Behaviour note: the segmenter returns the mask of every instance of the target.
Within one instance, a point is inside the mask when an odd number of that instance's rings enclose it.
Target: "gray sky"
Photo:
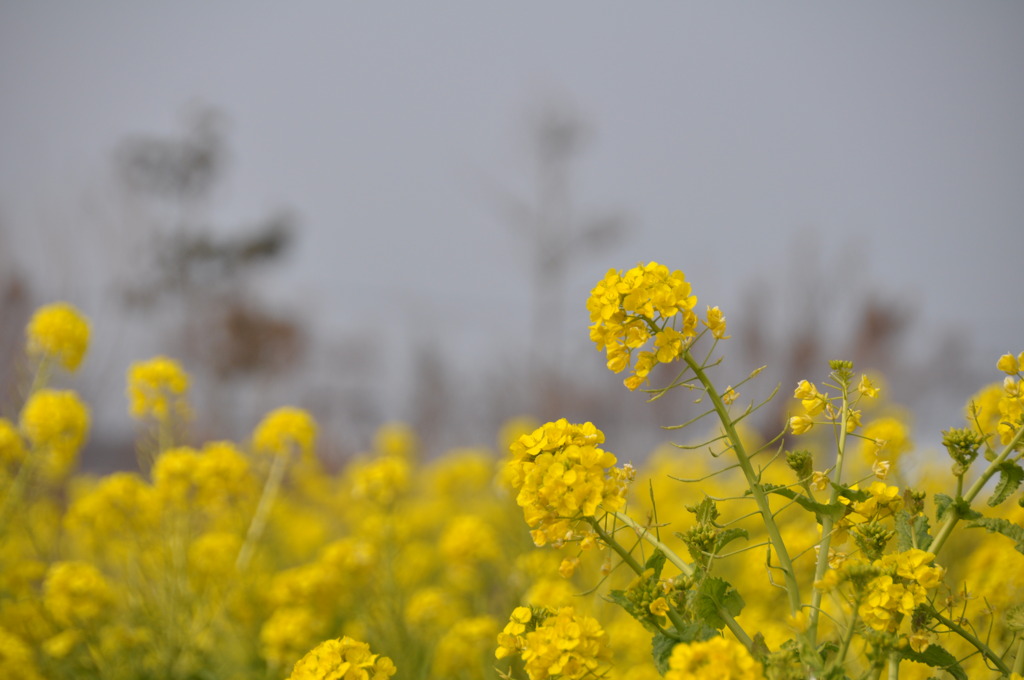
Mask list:
[[[500,220],[487,188],[500,186],[529,197],[534,178],[525,119],[549,96],[568,102],[590,123],[592,142],[576,167],[574,196],[582,214],[621,211],[634,229],[621,245],[573,266],[566,327],[586,342],[585,295],[603,271],[653,259],[686,271],[703,303],[735,308],[744,288],[773,278],[831,289],[838,303],[864,291],[903,296],[919,310],[921,342],[937,327],[956,324],[968,329],[975,349],[993,362],[998,352],[1024,350],[1020,273],[1024,244],[1024,2],[711,3],[655,2],[384,3],[322,2],[27,3],[4,0],[0,2],[0,217],[28,262],[37,262],[65,229],[84,239],[104,212],[93,204],[108,189],[111,151],[129,133],[176,134],[185,104],[200,100],[228,114],[233,165],[210,213],[220,224],[245,223],[281,206],[294,208],[303,227],[295,256],[275,280],[274,296],[337,328],[348,328],[354,318],[380,328],[387,344],[421,331],[479,354],[494,350],[483,329],[499,328],[509,347],[526,327],[527,273],[520,245]],[[51,281],[53,295],[75,296],[73,247],[68,268]],[[808,244],[814,281],[794,273],[794,251]]]

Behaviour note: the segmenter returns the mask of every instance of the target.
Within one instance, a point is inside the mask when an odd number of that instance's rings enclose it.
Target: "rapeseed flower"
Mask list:
[[[311,457],[316,442],[317,430],[316,422],[308,412],[297,407],[285,406],[277,409],[267,414],[255,428],[252,436],[253,448],[257,451],[286,456],[296,452],[303,458]]]
[[[322,642],[310,651],[295,664],[289,680],[385,680],[395,674],[397,669],[389,657],[371,653],[369,645],[346,636],[339,639],[333,639]]]
[[[692,311],[698,301],[682,271],[670,271],[665,266],[652,262],[623,272],[612,268],[592,290],[586,305],[591,319],[590,336],[598,350],[606,351],[608,369],[618,373],[630,365],[634,351],[644,347],[653,339],[654,351],[644,350],[636,352],[633,374],[624,381],[629,390],[634,390],[646,380],[651,369],[658,363],[668,363],[679,358],[696,335],[697,315]],[[708,326],[716,337],[724,337],[725,321],[717,307],[709,310]]]
[[[578,520],[596,517],[599,509],[615,511],[624,506],[626,489],[631,478],[631,468],[613,468],[617,460],[613,454],[598,447],[604,440],[604,434],[591,423],[571,424],[561,418],[521,437],[510,448],[511,458],[506,467],[506,476],[517,493],[516,502],[522,509],[536,546],[559,542],[576,537]],[[580,537],[590,532],[585,527]]]
[[[43,602],[47,610],[56,622],[65,626],[75,626],[92,624],[107,614],[114,599],[114,591],[104,576],[94,565],[84,562],[70,561],[53,563],[50,567],[43,584]]]
[[[146,361],[133,363],[127,372],[127,395],[129,399],[131,416],[139,419],[150,417],[160,420],[167,420],[173,414],[183,415],[186,411],[185,394],[189,386],[189,377],[177,361],[164,356],[158,356]]]
[[[761,664],[754,659],[744,645],[734,640],[716,636],[704,641],[678,644],[673,649],[669,659],[669,669],[664,676],[666,680],[762,680],[764,676]]]
[[[75,392],[68,390],[55,390],[46,388],[33,393],[23,407],[20,417],[21,430],[34,451],[45,454],[44,473],[51,478],[60,478],[71,469],[88,434],[90,425],[90,415],[88,407],[81,401]]]
[[[90,334],[90,325],[88,320],[73,306],[65,302],[56,302],[39,308],[33,315],[26,328],[28,354],[33,357],[53,359],[70,372],[77,370],[87,352]]]

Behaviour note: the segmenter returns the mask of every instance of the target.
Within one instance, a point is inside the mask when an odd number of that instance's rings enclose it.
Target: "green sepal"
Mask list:
[[[973,528],[979,527],[984,528],[990,532],[1002,534],[1015,542],[1014,548],[1019,552],[1024,553],[1024,527],[1021,526],[1002,518],[994,518],[980,517],[971,521],[968,527]]]
[[[711,577],[704,580],[697,589],[695,604],[695,612],[699,618],[714,628],[719,629],[725,626],[725,621],[719,612],[722,608],[734,617],[740,613],[745,603],[738,591],[734,590],[728,582],[720,578]]]
[[[999,480],[992,496],[988,501],[989,507],[995,507],[1007,499],[1020,485],[1024,477],[1024,469],[1013,461],[1005,461],[998,466]]]
[[[958,680],[968,680],[968,676],[958,662],[956,657],[939,645],[932,644],[922,652],[915,652],[910,646],[897,650],[901,658],[915,662],[926,664],[934,668],[940,669],[951,675]]]

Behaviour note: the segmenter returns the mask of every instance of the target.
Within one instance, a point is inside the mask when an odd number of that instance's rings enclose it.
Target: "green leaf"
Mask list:
[[[852,489],[848,486],[836,484],[835,482],[831,482],[831,486],[838,491],[840,495],[854,502],[864,501],[871,497],[869,490],[856,489]]]
[[[968,676],[952,654],[939,645],[932,644],[922,652],[915,652],[909,647],[898,650],[901,658],[919,663],[923,663],[933,667],[944,670],[958,680],[968,680]]]
[[[823,516],[831,516],[837,519],[844,513],[844,506],[825,504],[816,502],[804,494],[796,492],[792,488],[765,484],[763,487],[765,492],[780,495],[793,500],[805,509],[814,512],[818,523],[820,524]]]
[[[923,513],[913,517],[905,510],[899,510],[895,517],[895,527],[897,534],[898,551],[903,552],[917,546],[926,546],[930,544],[931,538],[928,532],[929,524],[927,517]]]
[[[1024,527],[1021,526],[1002,518],[989,518],[981,517],[971,521],[968,527],[973,528],[981,527],[993,533],[998,533],[1008,537],[1015,542],[1014,548],[1019,552],[1024,553]]]
[[[983,517],[979,512],[971,509],[969,502],[962,498],[954,499],[947,495],[943,494],[935,494],[934,498],[937,510],[937,521],[942,521],[947,512],[951,511],[955,512],[958,518],[971,520]]]
[[[647,560],[644,566],[644,571],[651,569],[653,570],[653,579],[659,579],[667,558],[664,552],[657,548]]]
[[[720,532],[716,539],[714,549],[716,553],[720,553],[726,545],[735,540],[741,538],[745,540],[748,539],[748,532],[743,528],[731,527]]]
[[[988,505],[994,507],[1006,500],[1020,485],[1024,477],[1024,470],[1014,462],[1010,461],[1004,461],[998,468],[1000,478],[992,497],[988,501]]]
[[[698,588],[695,604],[695,610],[700,619],[714,628],[719,629],[725,626],[725,621],[721,614],[721,610],[724,610],[733,616],[737,616],[746,604],[738,592],[732,588],[730,584],[723,579],[712,577],[704,580]]]
[[[667,635],[663,632],[659,632],[652,637],[652,657],[655,665],[659,673],[663,676],[669,669],[669,658],[675,645],[680,642],[677,638]]]

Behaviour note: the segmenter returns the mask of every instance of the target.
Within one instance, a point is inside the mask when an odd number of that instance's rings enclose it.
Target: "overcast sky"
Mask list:
[[[574,264],[566,323],[585,342],[584,296],[603,271],[653,259],[686,271],[703,303],[736,307],[744,289],[774,279],[824,287],[839,301],[868,292],[900,296],[920,311],[919,338],[953,323],[968,329],[976,349],[989,355],[1024,349],[1021,264],[1024,252],[1024,2],[703,3],[598,1],[490,3],[0,2],[0,218],[22,261],[36,268],[59,232],[85,239],[105,212],[95,206],[108,189],[112,151],[127,134],[180,134],[182,113],[191,101],[215,106],[227,114],[232,165],[210,209],[214,222],[227,225],[249,222],[279,208],[293,208],[302,228],[295,255],[275,278],[274,296],[337,329],[357,318],[397,337],[423,331],[484,353],[493,327],[512,343],[527,314],[527,267],[521,244],[503,224],[489,191],[497,186],[529,198],[534,184],[527,118],[544,100],[564,101],[586,119],[593,135],[575,167],[573,196],[581,215],[621,212],[632,228],[620,245]],[[75,298],[76,248],[70,248],[45,294]],[[808,242],[807,277],[794,276],[795,253]]]

